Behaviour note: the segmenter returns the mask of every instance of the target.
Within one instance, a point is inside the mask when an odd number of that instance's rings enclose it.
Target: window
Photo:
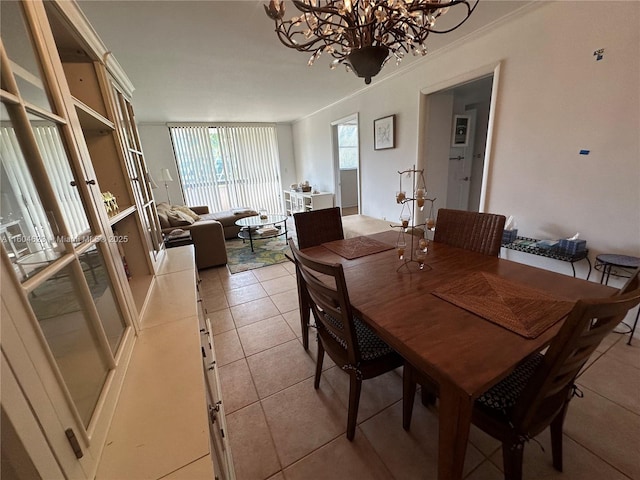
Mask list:
[[[348,169],[358,169],[358,126],[354,124],[342,124],[337,126],[338,132],[339,166],[341,170]]]
[[[182,187],[187,205],[206,205],[213,211],[227,210],[232,208],[251,207],[255,209],[265,209],[273,213],[280,213],[280,178],[275,125],[248,126],[238,125],[186,126],[169,126]]]

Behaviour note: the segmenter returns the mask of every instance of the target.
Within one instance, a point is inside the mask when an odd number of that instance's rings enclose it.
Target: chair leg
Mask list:
[[[317,346],[318,344],[317,351],[317,357],[315,377],[314,386],[315,390],[319,388],[322,370],[324,355],[324,350],[321,339],[318,336]]]
[[[523,455],[524,447],[524,443],[518,443],[512,444],[508,442],[502,442],[504,474],[505,480],[522,480]]]
[[[403,427],[406,431],[410,430],[414,400],[416,389],[416,384],[413,375],[413,369],[405,362],[403,369]]]
[[[347,436],[348,440],[352,441],[355,435],[355,431],[357,420],[357,415],[358,411],[362,380],[359,379],[355,373],[350,374],[350,387],[349,398],[348,415]]]
[[[557,471],[562,472],[563,470],[563,426],[566,415],[568,403],[565,403],[565,405],[551,423],[550,428],[552,448],[552,452],[553,466]]]
[[[310,307],[308,301],[306,297],[306,293],[307,293],[300,282],[301,275],[297,270],[299,307],[301,326],[301,330],[303,347],[305,351],[309,349],[309,341],[308,336],[310,317]]]
[[[301,301],[300,310],[301,327],[302,337],[302,341],[304,350],[308,350],[309,346],[309,341],[308,334],[309,330],[310,314],[310,310],[308,306],[303,306]]]

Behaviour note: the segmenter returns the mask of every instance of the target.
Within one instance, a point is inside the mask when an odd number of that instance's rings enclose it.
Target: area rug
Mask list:
[[[227,265],[229,270],[232,274],[289,261],[285,256],[285,252],[290,254],[290,250],[283,235],[275,238],[254,240],[254,252],[252,252],[248,241],[245,242],[241,239],[231,239],[226,241],[226,245],[228,261]]]

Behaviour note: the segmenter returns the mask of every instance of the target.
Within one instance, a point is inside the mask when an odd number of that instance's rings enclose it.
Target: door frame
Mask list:
[[[332,155],[333,159],[334,187],[334,196],[335,200],[334,205],[339,206],[342,210],[342,201],[340,177],[339,148],[337,130],[338,125],[355,122],[358,128],[358,156],[356,180],[357,180],[357,189],[358,215],[361,211],[361,174],[360,135],[359,112],[354,113],[331,122]]]
[[[427,176],[428,174],[426,156],[427,147],[426,142],[426,132],[429,127],[429,95],[461,85],[493,74],[486,144],[484,155],[483,176],[479,204],[479,212],[486,212],[488,200],[489,178],[493,148],[494,128],[498,99],[501,66],[502,62],[498,61],[453,77],[421,89],[420,94],[418,126],[418,169],[424,169]]]

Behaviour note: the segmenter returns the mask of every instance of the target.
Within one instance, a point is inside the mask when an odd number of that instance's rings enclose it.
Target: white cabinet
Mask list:
[[[225,405],[223,401],[218,370],[213,342],[213,333],[206,306],[198,291],[198,297],[199,307],[198,311],[201,339],[202,358],[205,377],[205,384],[211,445],[211,453],[216,477],[220,480],[235,480],[235,475],[229,442],[226,433]]]
[[[291,190],[283,190],[283,197],[287,215],[292,215],[299,212],[329,208],[334,206],[333,194],[325,192],[317,193],[298,192]]]

